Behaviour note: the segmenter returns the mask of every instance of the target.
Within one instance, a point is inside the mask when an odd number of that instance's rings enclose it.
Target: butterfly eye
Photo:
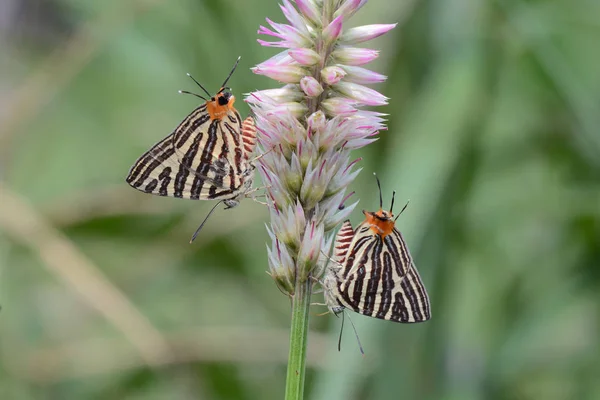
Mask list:
[[[224,93],[223,95],[218,97],[218,103],[220,106],[224,106],[228,104],[229,100],[229,93]]]

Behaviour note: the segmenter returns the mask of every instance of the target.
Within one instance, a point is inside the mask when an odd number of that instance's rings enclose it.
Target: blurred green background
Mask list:
[[[0,8],[0,399],[282,399],[288,344],[289,303],[266,274],[267,209],[249,200],[238,208],[214,214],[193,246],[187,241],[212,204],[150,196],[131,189],[123,180],[135,158],[168,133],[197,105],[197,98],[177,95],[177,89],[197,89],[184,73],[190,72],[212,91],[217,89],[239,54],[243,59],[231,82],[242,115],[248,112],[242,93],[276,86],[269,79],[253,75],[248,69],[278,51],[259,47],[256,32],[265,17],[284,22],[275,0],[120,0],[96,1],[56,0],[2,0]],[[371,171],[381,176],[387,205],[392,190],[397,190],[398,203],[412,200],[399,222],[432,299],[433,319],[423,325],[403,325],[352,315],[367,355],[362,358],[348,325],[339,354],[336,347],[340,320],[330,316],[312,317],[309,344],[307,399],[600,399],[600,2],[593,0],[555,1],[493,0],[371,0],[347,25],[400,22],[397,28],[371,45],[383,51],[372,68],[390,77],[376,88],[389,97],[389,130],[381,133],[379,141],[360,152],[364,171],[352,188],[361,202],[351,221],[361,222],[360,208],[376,209],[377,194]]]

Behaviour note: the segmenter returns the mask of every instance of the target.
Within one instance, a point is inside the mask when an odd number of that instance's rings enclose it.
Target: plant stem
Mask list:
[[[306,355],[309,312],[312,284],[310,279],[303,282],[297,276],[295,292],[292,298],[292,314],[290,338],[290,348],[288,360],[285,400],[299,400],[303,399],[305,373]]]

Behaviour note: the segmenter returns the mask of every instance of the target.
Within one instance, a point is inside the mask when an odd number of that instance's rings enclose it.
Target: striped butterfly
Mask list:
[[[170,135],[157,143],[134,163],[129,172],[126,181],[134,188],[143,192],[157,195],[198,200],[220,200],[208,214],[207,218],[221,202],[225,203],[227,209],[237,206],[241,198],[247,196],[251,191],[255,166],[251,157],[256,145],[256,130],[253,118],[249,116],[243,122],[239,113],[234,107],[235,98],[226,85],[238,65],[240,58],[238,58],[233,68],[217,93],[213,96],[197,81],[188,74],[201,89],[208,95],[209,99],[197,94],[184,91],[179,92],[197,96],[206,102],[190,113],[175,129]],[[206,219],[191,238],[193,242]]]
[[[380,210],[375,212],[363,211],[366,218],[355,230],[347,219],[336,236],[334,246],[335,252],[333,260],[326,269],[323,284],[326,305],[333,314],[337,315],[347,308],[364,315],[395,322],[410,323],[426,321],[430,319],[430,304],[426,290],[416,269],[406,244],[401,234],[395,226],[396,219],[392,212],[394,201],[394,193],[389,211],[383,210],[380,182],[377,178],[380,195]],[[406,205],[398,215],[404,211]]]

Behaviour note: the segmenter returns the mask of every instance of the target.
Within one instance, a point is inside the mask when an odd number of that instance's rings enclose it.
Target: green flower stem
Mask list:
[[[292,298],[292,314],[290,338],[290,347],[288,361],[285,398],[287,400],[303,400],[305,373],[306,355],[309,313],[312,285],[310,279],[303,282],[297,278],[296,282],[295,293]]]

